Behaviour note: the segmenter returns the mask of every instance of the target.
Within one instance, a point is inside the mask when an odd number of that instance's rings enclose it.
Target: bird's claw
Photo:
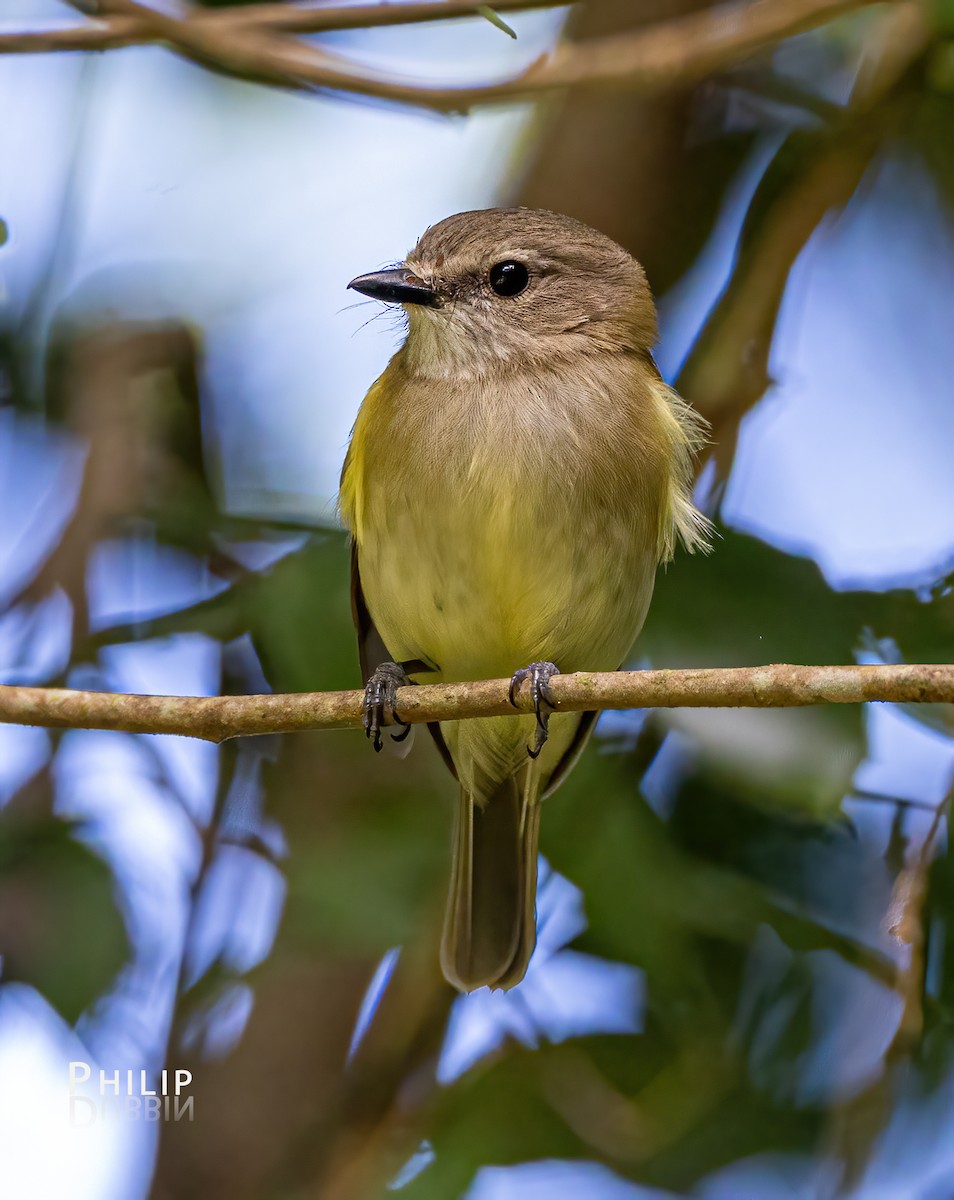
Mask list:
[[[551,678],[561,673],[551,661],[532,662],[528,667],[517,670],[512,677],[509,690],[509,701],[515,708],[517,693],[522,684],[529,679],[530,683],[530,694],[533,701],[536,720],[535,744],[527,749],[530,759],[537,759],[548,737],[549,710],[556,709],[556,703],[549,686]]]
[[[402,742],[409,736],[412,726],[400,719],[395,707],[397,689],[411,682],[402,666],[394,662],[386,662],[377,667],[366,684],[363,709],[363,725],[367,738],[371,740],[375,751],[379,753],[383,746],[381,734],[382,726],[394,724],[402,727],[401,733],[391,733],[392,741]]]

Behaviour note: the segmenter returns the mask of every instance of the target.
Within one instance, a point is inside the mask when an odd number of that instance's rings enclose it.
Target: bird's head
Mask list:
[[[655,309],[643,269],[624,249],[600,233],[571,218],[546,211],[512,208],[471,211],[453,215],[427,230],[401,266],[352,279],[349,287],[373,298],[402,305],[410,321],[406,353],[409,369],[424,375],[443,378],[491,374],[606,351],[648,351],[657,337]]]

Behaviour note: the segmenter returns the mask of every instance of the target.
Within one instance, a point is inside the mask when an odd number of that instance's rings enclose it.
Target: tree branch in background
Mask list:
[[[926,1020],[925,1007],[929,933],[932,915],[927,904],[931,870],[954,797],[953,786],[939,805],[934,806],[932,823],[895,879],[883,926],[898,946],[900,962],[895,987],[903,1006],[893,1038],[884,1054],[880,1071],[860,1092],[843,1097],[833,1108],[826,1140],[832,1163],[837,1164],[839,1194],[847,1195],[860,1184],[870,1164],[873,1148],[878,1144],[894,1113],[900,1081],[909,1069],[912,1058],[919,1053]]]
[[[259,30],[265,33],[312,34],[366,28],[415,24],[475,16],[483,6],[475,0],[427,0],[423,2],[395,4],[391,0],[387,3],[313,7],[288,3],[265,3],[213,9],[195,9],[188,18],[190,23],[217,26],[235,25],[248,31]],[[148,44],[159,40],[145,6],[114,3],[102,5],[103,12],[82,26],[65,27],[55,26],[19,33],[0,33],[0,53],[28,53],[54,51],[103,50],[134,44]],[[500,13],[557,7],[565,0],[498,0],[492,7]]]
[[[511,101],[570,86],[610,86],[650,92],[689,85],[747,58],[781,40],[823,24],[874,0],[760,0],[722,5],[641,30],[562,45],[518,75],[493,84],[433,88],[372,72],[348,59],[287,35],[430,20],[475,13],[479,4],[386,4],[324,9],[288,9],[274,4],[213,12],[188,10],[185,16],[173,16],[130,0],[114,0],[98,25],[29,33],[0,33],[0,53],[112,48],[137,42],[164,42],[180,53],[208,67],[242,79],[301,90],[320,88],[346,91],[443,111],[465,111],[479,104]],[[512,4],[506,0],[495,7],[502,11],[555,6],[539,0]]]
[[[488,6],[475,0],[423,0],[399,3],[388,0],[386,3],[366,4],[324,5],[318,8],[302,5],[279,3],[265,3],[213,10],[208,15],[213,22],[237,23],[247,28],[261,28],[269,31],[303,34],[422,23],[475,16]],[[554,8],[574,0],[496,0],[491,6],[496,12],[511,12]]]
[[[777,664],[756,667],[579,673],[555,677],[550,686],[559,711],[576,711],[657,707],[786,707],[877,701],[909,703],[954,703],[954,666],[912,664],[825,666]],[[363,691],[269,695],[198,697],[133,695],[0,685],[0,723],[54,727],[73,727],[188,736],[219,742],[238,736],[362,727]],[[413,723],[512,715],[508,679],[399,688],[398,713],[403,720]],[[526,686],[516,696],[519,712],[533,711]]]
[[[895,95],[896,86],[929,42],[930,30],[922,5],[910,1],[886,10],[870,31],[850,100],[840,120],[820,130],[799,131],[787,138],[763,176],[744,223],[736,262],[726,288],[712,309],[676,382],[677,389],[711,422],[719,482],[726,480],[733,460],[740,422],[771,386],[769,363],[777,318],[792,267],[825,216],[847,204],[902,113],[904,97]]]

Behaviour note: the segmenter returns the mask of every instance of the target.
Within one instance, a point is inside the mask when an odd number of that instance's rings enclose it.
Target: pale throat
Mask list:
[[[448,305],[441,309],[409,312],[409,331],[404,350],[406,364],[414,375],[425,378],[448,380],[463,380],[481,378],[514,368],[530,365],[535,357],[526,333],[510,329],[498,320],[493,320],[479,310]]]

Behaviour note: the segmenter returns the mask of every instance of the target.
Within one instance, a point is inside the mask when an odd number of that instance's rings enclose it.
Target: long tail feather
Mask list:
[[[536,942],[535,905],[540,806],[535,788],[527,786],[530,764],[502,782],[486,801],[477,801],[469,791],[461,789],[457,820],[451,883],[441,949],[441,964],[446,976],[460,991],[470,991],[485,985],[506,990],[523,979]]]

